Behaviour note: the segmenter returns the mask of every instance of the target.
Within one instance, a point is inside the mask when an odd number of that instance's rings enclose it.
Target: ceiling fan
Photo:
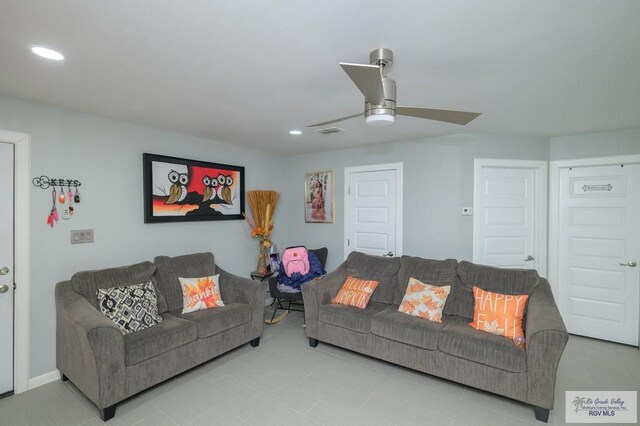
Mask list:
[[[393,52],[389,49],[381,48],[370,52],[370,65],[347,63],[340,63],[340,65],[365,97],[365,107],[364,114],[366,124],[374,126],[385,126],[394,124],[396,115],[401,115],[465,125],[478,117],[481,113],[403,106],[396,106],[396,86],[395,81],[386,75],[392,69],[393,59]],[[361,116],[362,113],[352,115],[306,126],[307,127],[319,127]]]

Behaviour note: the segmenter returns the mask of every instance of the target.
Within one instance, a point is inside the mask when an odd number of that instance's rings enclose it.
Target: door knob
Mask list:
[[[637,266],[637,262],[633,261],[629,261],[625,263],[620,263],[621,266],[625,266],[632,267],[632,268]]]
[[[3,267],[1,268],[0,269],[0,275],[7,275],[9,272],[9,268],[7,267]]]
[[[9,286],[7,285],[0,285],[0,294],[8,292],[9,288]]]
[[[526,261],[532,261],[536,258],[534,256],[530,255],[529,254],[525,260]]]

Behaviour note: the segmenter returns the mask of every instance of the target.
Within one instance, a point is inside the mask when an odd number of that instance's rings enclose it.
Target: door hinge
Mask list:
[[[17,288],[16,283],[13,283],[13,286],[14,292]]]
[[[350,239],[347,240],[347,245],[350,246]]]

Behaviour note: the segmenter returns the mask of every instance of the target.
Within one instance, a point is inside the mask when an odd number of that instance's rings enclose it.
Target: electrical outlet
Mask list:
[[[87,229],[85,230],[71,230],[71,244],[94,243],[94,229]]]
[[[465,216],[472,216],[473,214],[473,208],[471,207],[462,207],[462,215]]]

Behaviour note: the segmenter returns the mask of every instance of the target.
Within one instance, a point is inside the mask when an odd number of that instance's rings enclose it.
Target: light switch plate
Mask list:
[[[472,216],[473,214],[473,208],[471,207],[462,207],[462,215],[465,216]]]
[[[84,230],[71,230],[71,244],[75,244],[92,243],[94,242],[94,229],[86,229]]]

